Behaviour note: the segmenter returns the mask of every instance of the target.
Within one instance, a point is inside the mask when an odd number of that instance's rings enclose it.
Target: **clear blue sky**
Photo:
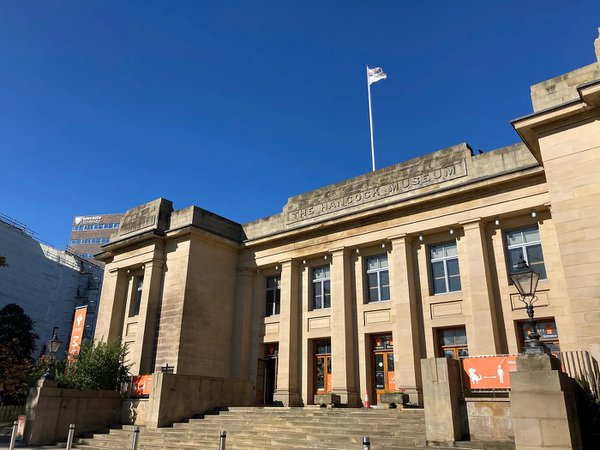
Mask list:
[[[593,44],[600,21],[600,4],[597,0],[461,1],[402,2],[398,1],[252,1],[236,2],[190,1],[0,1],[0,136],[1,212],[27,224],[41,239],[62,247],[68,240],[73,216],[121,211],[162,196],[173,201],[176,209],[194,204],[242,223],[280,212],[288,197],[371,171],[365,65],[382,66],[389,78],[372,86],[377,168],[467,141],[476,149],[490,150],[519,141],[508,121],[532,112],[528,86],[596,61]]]

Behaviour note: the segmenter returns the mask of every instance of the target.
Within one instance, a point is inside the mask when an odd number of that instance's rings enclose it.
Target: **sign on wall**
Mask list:
[[[25,429],[26,421],[26,416],[24,415],[19,415],[17,419],[16,440],[19,441],[23,441]]]
[[[85,320],[87,312],[87,306],[83,306],[75,309],[75,313],[73,323],[70,342],[68,350],[68,360],[70,361],[73,355],[78,355],[80,351],[85,327]]]
[[[146,397],[150,395],[151,389],[151,375],[140,375],[132,377],[131,382],[130,397]]]
[[[462,359],[463,375],[466,386],[472,390],[505,389],[510,389],[510,372],[516,371],[516,355],[506,355],[504,356],[494,356],[468,357]]]

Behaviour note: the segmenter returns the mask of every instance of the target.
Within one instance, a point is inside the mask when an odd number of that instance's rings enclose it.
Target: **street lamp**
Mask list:
[[[526,346],[523,352],[525,354],[549,354],[551,350],[547,348],[544,343],[540,341],[540,336],[537,330],[537,322],[534,318],[534,304],[538,299],[535,294],[540,276],[541,275],[529,267],[521,255],[515,271],[510,274],[510,278],[519,292],[519,298],[525,305],[528,317],[528,324],[531,332],[526,338]]]
[[[52,371],[54,364],[55,356],[63,342],[59,340],[57,332],[58,327],[54,327],[53,332],[52,338],[46,343],[46,349],[49,356],[49,360],[47,368],[43,378],[47,380],[53,380],[53,375]]]

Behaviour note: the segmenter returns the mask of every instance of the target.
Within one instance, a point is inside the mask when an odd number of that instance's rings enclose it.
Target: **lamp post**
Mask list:
[[[525,305],[528,317],[528,324],[532,332],[526,338],[526,345],[523,352],[525,354],[549,354],[551,350],[546,347],[544,343],[540,341],[540,336],[537,330],[537,322],[534,318],[534,303],[538,300],[535,294],[540,275],[528,266],[521,254],[516,270],[509,275],[513,283],[519,292],[519,298]]]
[[[59,340],[57,332],[58,327],[54,327],[53,332],[52,338],[46,343],[46,349],[49,356],[49,362],[45,373],[43,379],[47,380],[51,380],[54,378],[52,370],[54,365],[55,355],[59,349],[63,342]]]

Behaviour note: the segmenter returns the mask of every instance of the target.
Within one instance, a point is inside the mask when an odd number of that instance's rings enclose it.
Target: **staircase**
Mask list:
[[[369,436],[372,450],[389,450],[412,449],[425,446],[425,430],[423,409],[330,409],[313,407],[301,408],[276,408],[232,407],[227,410],[208,414],[184,423],[175,423],[173,427],[148,430],[141,427],[138,450],[201,450],[206,449],[217,450],[219,446],[219,432],[224,429],[227,433],[226,446],[227,450],[301,449],[362,450],[362,436]],[[76,448],[91,450],[131,450],[133,426],[123,426],[104,433],[76,439]]]

